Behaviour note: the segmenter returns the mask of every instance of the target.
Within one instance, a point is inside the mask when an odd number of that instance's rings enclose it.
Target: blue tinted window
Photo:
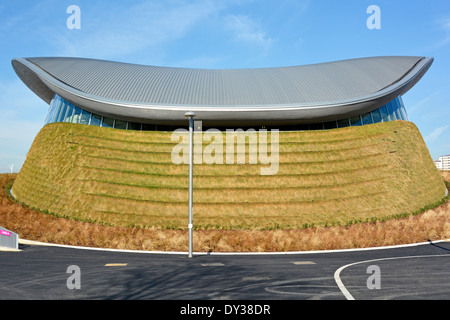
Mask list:
[[[79,123],[80,118],[82,110],[80,108],[74,107],[74,112],[71,123]]]
[[[65,122],[70,122],[71,120],[71,116],[73,115],[74,109],[72,105],[68,103],[66,103],[67,106],[65,115],[64,116],[62,121]]]
[[[111,127],[119,129],[138,130],[171,130],[172,126],[166,126],[150,124],[146,124],[135,122],[129,122],[122,120],[106,117],[88,112],[82,109],[77,107],[55,94],[50,104],[46,119],[46,123],[57,122],[68,122],[93,125],[98,126]],[[350,118],[347,118],[336,121],[329,121],[321,123],[303,124],[295,125],[296,130],[310,130],[340,128],[350,126],[356,126],[400,119],[409,121],[407,115],[401,96],[397,98],[376,110]]]
[[[399,102],[402,107],[405,108],[403,101],[404,100],[400,97],[402,96],[399,96],[398,99]]]
[[[374,123],[372,121],[372,119],[371,114],[369,113],[367,113],[361,116],[362,120],[362,124],[365,125]]]
[[[59,109],[58,108],[58,100],[55,98],[54,98],[51,103],[49,109],[49,111],[47,117],[45,121],[46,124],[53,122],[54,122],[55,118],[56,115]]]
[[[50,122],[54,122],[56,119],[59,109],[58,101],[53,107],[52,112],[48,120]]]
[[[90,125],[96,126],[100,126],[101,122],[102,116],[96,114],[92,114],[91,118]]]
[[[58,122],[62,122],[65,116],[67,109],[67,105],[63,103],[62,103],[60,107],[60,109],[57,120],[55,121]]]
[[[64,108],[62,112],[61,111],[61,116],[59,121],[61,122],[65,122],[65,121],[67,117],[67,115],[69,111],[70,107],[68,104],[63,102],[64,106]]]
[[[114,120],[113,118],[103,117],[103,120],[102,127],[111,127],[111,129],[114,125]]]
[[[128,122],[128,130],[141,130],[141,125],[140,123],[132,122]]]
[[[73,116],[75,111],[75,107],[73,105],[69,104],[68,107],[68,111],[67,109],[66,116],[64,122],[72,122]]]
[[[345,118],[347,119],[342,119],[337,121],[338,127],[340,128],[344,127],[348,127],[349,125],[349,119]]]
[[[371,114],[373,122],[374,123],[378,123],[382,121],[382,117],[381,114],[380,109],[377,109],[373,111],[372,110]]]
[[[351,117],[350,120],[350,125],[353,126],[358,126],[362,125],[361,117],[358,115],[359,116]]]
[[[90,113],[84,110],[83,109],[81,113],[80,122],[78,123],[83,124],[89,124],[90,117]]]
[[[397,99],[400,106],[400,109],[403,116],[406,121],[409,121],[407,113],[401,96],[400,95]]]
[[[55,107],[55,113],[54,120],[52,121],[57,122],[58,122],[59,117],[60,119],[60,115],[61,113],[63,108],[62,108],[63,106],[61,102],[59,101],[57,101]]]
[[[120,120],[116,119],[115,122],[115,124],[114,128],[119,129],[126,129],[127,127],[127,122],[125,121]]]
[[[44,122],[47,123],[49,123],[49,119],[51,112],[53,108],[52,104],[50,104],[46,118]]]
[[[402,115],[403,120],[408,121],[408,117],[407,116],[406,111],[402,105],[400,108],[400,111]]]
[[[381,113],[382,120],[385,122],[390,121],[389,119],[388,112],[386,106],[384,106],[379,109]]]
[[[324,125],[324,129],[330,129],[337,128],[337,122],[335,121],[331,121],[329,122],[325,122]]]
[[[388,103],[386,106],[388,110],[388,116],[391,121],[397,120],[396,119],[396,118],[392,104],[393,103]]]
[[[394,99],[392,103],[393,103],[395,113],[397,120],[403,120],[403,118],[400,110],[400,108],[401,110],[400,105],[397,99]]]
[[[392,111],[393,109],[393,115],[397,121],[398,120],[402,118],[401,117],[400,118],[397,112],[397,105],[394,99],[392,102],[391,100]]]

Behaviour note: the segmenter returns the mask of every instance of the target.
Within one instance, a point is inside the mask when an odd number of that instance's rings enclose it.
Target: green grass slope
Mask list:
[[[250,152],[247,144],[246,164],[195,164],[194,169],[194,224],[196,228],[240,229],[255,228],[299,228],[314,225],[342,225],[351,222],[386,218],[415,211],[441,200],[445,195],[445,186],[430,156],[427,148],[416,126],[409,122],[396,121],[363,126],[321,131],[279,132],[279,169],[276,175],[261,175],[260,170],[269,165],[248,163]],[[165,228],[186,228],[188,220],[188,164],[173,164],[171,154],[178,141],[171,141],[172,132],[150,132],[128,131],[65,123],[53,123],[44,127],[36,137],[12,189],[14,196],[21,202],[31,207],[60,216],[115,225],[136,226],[153,226]],[[209,143],[203,142],[204,149]]]

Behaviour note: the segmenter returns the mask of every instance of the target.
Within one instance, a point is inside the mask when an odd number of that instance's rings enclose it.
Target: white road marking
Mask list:
[[[361,261],[345,265],[336,270],[334,274],[335,281],[337,284],[339,288],[346,298],[348,300],[355,300],[354,298],[346,288],[343,283],[340,277],[340,273],[346,268],[354,265],[373,262],[378,261],[394,260],[399,259],[418,258],[433,257],[437,257],[450,256],[450,254],[443,254],[439,255],[435,255],[411,256],[396,257],[384,258],[369,260]]]
[[[270,280],[270,278],[268,277],[263,277],[251,276],[249,277],[244,277],[243,276],[242,281],[255,281]]]
[[[316,264],[315,262],[311,261],[293,261],[292,264],[297,265],[312,265]]]
[[[207,267],[222,266],[226,266],[222,263],[205,263],[200,265],[203,265],[201,266]]]

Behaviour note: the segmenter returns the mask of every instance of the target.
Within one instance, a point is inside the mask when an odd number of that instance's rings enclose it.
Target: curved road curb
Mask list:
[[[417,246],[450,241],[450,239],[442,239],[444,240],[430,241],[410,244],[386,246],[362,248],[346,249],[323,250],[307,251],[270,252],[194,252],[193,255],[293,255],[308,254],[327,253],[350,252],[360,251],[377,250],[391,249]],[[90,247],[67,245],[48,243],[23,239],[19,239],[19,244],[27,245],[31,245],[52,246],[69,248],[87,250],[108,251],[115,252],[134,253],[157,254],[164,254],[185,255],[189,252],[171,251],[156,251],[134,250]]]

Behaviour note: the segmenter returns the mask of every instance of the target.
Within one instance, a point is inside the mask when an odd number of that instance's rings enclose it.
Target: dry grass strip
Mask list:
[[[366,223],[356,223],[348,226],[320,227],[300,229],[247,230],[196,230],[194,234],[194,250],[198,252],[265,252],[323,250],[395,245],[450,238],[450,201],[448,196],[446,201],[439,206],[419,214],[402,218]],[[18,233],[20,238],[53,243],[84,246],[140,250],[187,251],[187,231],[155,228],[121,227],[103,225],[59,217],[33,210],[16,202],[7,193],[16,174],[0,174],[1,193],[0,198],[0,225]],[[450,182],[450,172],[440,172],[448,186]]]
[[[280,160],[278,173],[273,176],[264,176],[260,174],[261,164],[196,164],[194,171],[194,222],[196,228],[204,230],[216,229],[221,230],[303,229],[310,226],[324,226],[347,225],[349,221],[375,221],[401,216],[405,213],[416,212],[425,206],[439,202],[445,195],[445,186],[433,162],[417,127],[411,123],[400,120],[364,126],[309,132],[280,132]],[[43,127],[37,136],[14,183],[13,190],[16,199],[30,207],[62,217],[114,226],[169,229],[187,229],[188,166],[172,164],[170,154],[174,145],[170,132],[134,132],[66,123],[53,123]]]

